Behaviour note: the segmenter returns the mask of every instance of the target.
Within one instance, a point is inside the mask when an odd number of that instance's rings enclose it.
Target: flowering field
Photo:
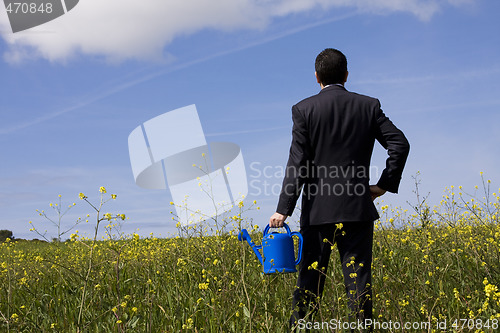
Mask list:
[[[142,238],[137,235],[114,237],[110,234],[107,240],[83,239],[74,233],[67,242],[6,241],[0,245],[0,332],[285,332],[287,327],[296,274],[263,275],[261,266],[247,244],[237,241],[238,228],[249,226],[244,217],[244,207],[240,207],[240,213],[217,221],[217,230],[209,231],[194,227],[179,227],[179,237],[160,239],[153,236]],[[373,279],[375,318],[382,322],[433,323],[430,329],[388,328],[387,332],[430,332],[446,320],[447,328],[434,331],[459,332],[495,332],[500,324],[500,253],[499,194],[490,192],[489,181],[483,180],[484,196],[468,195],[453,187],[447,189],[439,206],[431,208],[417,195],[417,203],[408,210],[379,206],[382,218],[377,221],[374,246]],[[325,292],[316,321],[344,320],[347,315],[343,283],[338,256],[333,255],[327,277]],[[120,214],[100,214],[106,191],[101,187],[101,202],[93,207],[96,212],[96,231],[103,222],[110,228],[126,217]],[[262,234],[254,227],[252,237],[258,244]],[[81,194],[80,198],[89,202],[87,197]]]

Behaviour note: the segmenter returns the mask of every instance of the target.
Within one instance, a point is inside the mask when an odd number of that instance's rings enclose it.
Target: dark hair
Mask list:
[[[336,49],[331,48],[327,48],[317,55],[315,63],[315,69],[319,79],[322,84],[326,86],[326,85],[339,83],[344,83],[345,76],[347,72],[347,60],[344,54],[340,51]]]

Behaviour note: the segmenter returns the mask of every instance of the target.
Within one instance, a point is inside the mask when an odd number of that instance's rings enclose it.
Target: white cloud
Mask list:
[[[363,12],[386,14],[397,11],[410,13],[422,20],[428,20],[446,4],[457,5],[468,3],[473,0],[215,0],[150,0],[146,1],[126,0],[83,0],[72,10],[65,15],[45,24],[19,33],[11,34],[6,12],[0,10],[0,31],[8,46],[3,58],[8,62],[14,63],[33,58],[41,57],[51,61],[65,61],[79,54],[105,57],[108,61],[121,61],[127,59],[165,60],[164,49],[176,37],[188,35],[206,28],[223,31],[237,31],[241,29],[265,29],[274,18],[315,10],[324,10],[336,7],[346,7],[355,8]]]

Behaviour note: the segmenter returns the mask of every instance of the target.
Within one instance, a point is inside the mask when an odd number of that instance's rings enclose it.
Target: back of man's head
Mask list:
[[[315,68],[319,81],[325,86],[330,84],[334,84],[338,83],[343,84],[345,80],[347,71],[347,60],[344,54],[338,50],[331,48],[327,48],[317,55],[315,63]]]

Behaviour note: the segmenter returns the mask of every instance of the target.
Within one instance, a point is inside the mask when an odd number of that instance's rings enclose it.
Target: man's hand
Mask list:
[[[287,217],[286,215],[283,215],[279,213],[274,213],[271,217],[269,222],[269,226],[275,228],[282,227]]]
[[[384,190],[378,186],[376,185],[370,185],[370,191],[372,199],[373,200],[374,200],[378,197],[381,196],[386,193],[386,190]]]

